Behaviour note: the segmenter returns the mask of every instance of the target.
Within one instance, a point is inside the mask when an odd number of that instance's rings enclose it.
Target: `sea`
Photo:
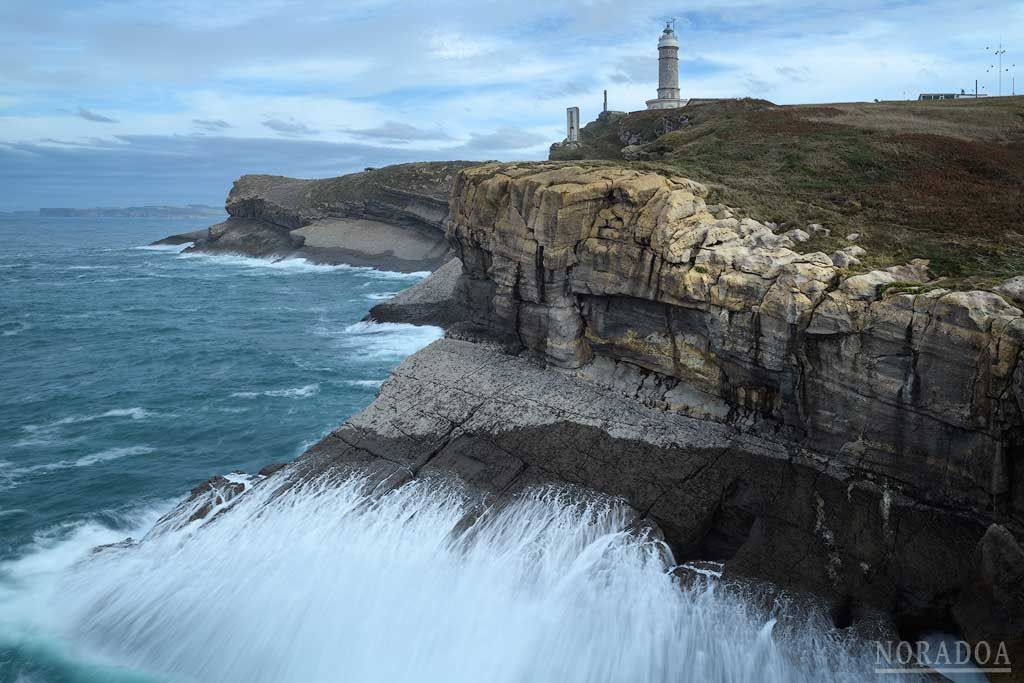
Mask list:
[[[146,247],[163,236],[202,228],[209,220],[18,217],[0,217],[0,681],[12,683],[110,681],[584,682],[877,680],[874,648],[777,593],[749,593],[720,585],[715,568],[681,572],[658,539],[623,532],[625,509],[615,502],[585,503],[558,489],[542,489],[484,519],[465,537],[452,536],[468,505],[458,489],[416,481],[371,501],[357,478],[328,485],[314,482],[273,497],[255,474],[267,464],[289,462],[371,401],[388,374],[403,358],[442,336],[439,328],[362,321],[372,305],[426,276],[307,262],[182,253],[183,246]],[[168,515],[190,490],[216,474],[252,487],[232,510],[204,525]]]

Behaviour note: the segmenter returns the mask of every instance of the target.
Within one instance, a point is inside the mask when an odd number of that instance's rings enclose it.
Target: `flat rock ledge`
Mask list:
[[[800,443],[785,428],[769,420],[729,424],[691,417],[636,399],[645,381],[654,377],[627,363],[601,384],[589,373],[540,365],[525,356],[508,354],[497,345],[445,338],[408,358],[382,386],[378,399],[304,454],[289,471],[290,481],[337,475],[355,466],[371,471],[389,488],[415,477],[457,477],[488,506],[531,486],[562,482],[625,499],[643,520],[659,528],[680,562],[695,559],[724,561],[726,578],[750,577],[817,594],[835,604],[884,610],[903,625],[954,623],[970,637],[980,639],[996,634],[1019,645],[1019,617],[995,619],[977,605],[991,605],[1000,590],[1015,594],[1005,558],[1020,552],[1012,535],[1001,527],[930,500],[930,493],[864,470],[856,454],[819,452]],[[982,562],[983,555],[1002,559]]]

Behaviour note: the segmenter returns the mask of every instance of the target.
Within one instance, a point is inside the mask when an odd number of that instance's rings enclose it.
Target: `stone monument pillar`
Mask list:
[[[580,112],[579,107],[569,107],[567,110],[567,131],[566,142],[576,142],[579,138],[579,127]]]

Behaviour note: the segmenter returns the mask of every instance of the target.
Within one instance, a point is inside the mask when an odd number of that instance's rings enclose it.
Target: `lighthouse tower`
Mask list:
[[[672,22],[668,22],[658,42],[659,60],[659,86],[657,92],[657,98],[646,102],[648,109],[669,109],[683,107],[688,101],[680,98],[678,67],[678,56],[679,42],[672,26]]]

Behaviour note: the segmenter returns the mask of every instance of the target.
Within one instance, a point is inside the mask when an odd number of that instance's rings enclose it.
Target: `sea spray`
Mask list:
[[[185,679],[228,681],[631,681],[761,681],[873,680],[871,657],[849,639],[814,627],[787,630],[784,639],[774,638],[772,619],[708,580],[683,586],[671,575],[662,543],[627,531],[626,507],[612,502],[580,502],[551,487],[537,490],[463,528],[469,503],[456,487],[416,480],[377,498],[367,494],[366,481],[356,476],[340,483],[312,482],[280,492],[272,478],[240,495],[226,513],[186,523],[193,512],[186,508],[162,521],[141,543],[106,548],[90,555],[66,574],[50,605],[67,641],[102,661]]]

